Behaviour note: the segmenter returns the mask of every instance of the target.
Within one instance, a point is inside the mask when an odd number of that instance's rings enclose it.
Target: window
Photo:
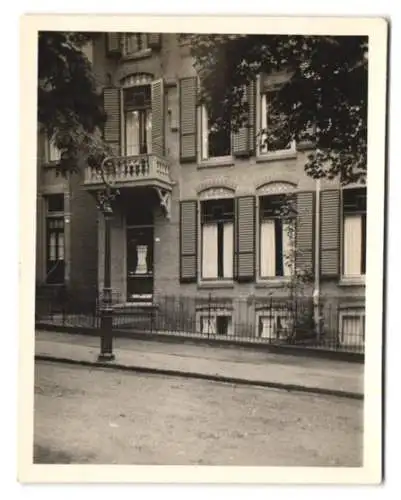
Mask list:
[[[343,277],[357,277],[365,275],[366,269],[366,188],[358,188],[356,189],[347,189],[343,190]]]
[[[260,210],[259,214],[260,226],[260,278],[286,277],[292,274],[293,265],[292,260],[292,234],[294,221],[290,215],[286,215],[287,208],[292,199],[285,195],[269,195],[260,198]]]
[[[47,162],[56,162],[60,161],[61,156],[60,151],[56,146],[53,138],[49,139],[46,135],[45,138],[45,157]]]
[[[341,345],[348,346],[363,346],[365,334],[365,313],[364,308],[360,307],[355,308],[351,308],[340,311],[340,316],[339,341]]]
[[[259,141],[259,154],[264,154],[282,151],[291,151],[295,150],[295,142],[291,138],[289,131],[286,125],[286,117],[284,114],[273,111],[273,106],[274,102],[277,98],[279,90],[275,89],[273,90],[269,90],[261,94],[260,99],[260,108],[261,112],[260,117],[260,129],[262,130]]]
[[[233,279],[233,273],[234,232],[234,199],[221,199],[219,200],[208,200],[202,202],[201,219],[202,241],[202,279]]]
[[[125,33],[123,36],[123,47],[124,55],[128,56],[144,50],[148,48],[147,37],[147,33]]]
[[[46,279],[47,283],[56,284],[60,284],[64,283],[64,198],[64,194],[58,194],[56,195],[49,195],[47,198],[46,236]]]
[[[151,90],[150,85],[131,87],[124,90],[124,104],[125,126],[125,133],[126,155],[133,155],[150,154],[152,150],[152,122],[151,99]]]
[[[202,133],[201,152],[201,159],[206,160],[210,158],[215,158],[229,156],[231,155],[231,129],[227,126],[223,127],[216,124],[209,118],[207,110],[205,106],[202,106],[201,111],[201,129]]]
[[[217,311],[216,310],[209,312],[202,312],[198,313],[198,322],[197,320],[198,331],[203,334],[223,335],[225,336],[234,334],[233,333],[232,316],[230,312],[227,312],[223,310]]]
[[[272,340],[278,340],[287,338],[291,332],[291,321],[288,312],[278,309],[271,308],[270,310],[257,313],[257,337],[266,338]]]

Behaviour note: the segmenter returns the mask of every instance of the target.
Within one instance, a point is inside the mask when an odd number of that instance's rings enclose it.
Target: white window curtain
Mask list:
[[[340,340],[342,345],[355,345],[360,344],[363,340],[363,317],[358,315],[352,316],[343,316],[342,321],[341,336]]]
[[[283,270],[284,276],[291,276],[293,272],[294,267],[294,263],[293,261],[294,257],[293,252],[293,244],[291,232],[292,231],[291,222],[284,221],[282,225],[283,234],[282,238],[283,244]]]
[[[218,249],[217,224],[204,224],[202,227],[202,277],[208,279],[217,278],[218,270],[218,261],[217,257],[218,253]]]
[[[49,140],[49,161],[59,161],[61,157],[60,150],[56,147],[55,142],[55,141],[53,138]]]
[[[259,142],[258,140],[259,146],[259,154],[263,154],[268,151],[267,144],[267,134],[266,132],[268,123],[267,122],[267,98],[266,94],[262,94],[261,97],[260,103],[261,121],[260,126],[263,133],[260,133]]]
[[[126,113],[126,121],[125,125],[126,131],[126,155],[139,155],[139,136],[140,132],[139,117],[139,111],[130,111]]]
[[[361,274],[362,241],[362,221],[360,215],[347,215],[344,219],[344,276],[360,276]]]
[[[224,278],[233,278],[233,245],[234,231],[234,227],[233,223],[225,223],[223,231],[223,274]]]
[[[209,131],[208,122],[208,117],[207,110],[205,106],[202,106],[201,109],[201,159],[203,160],[208,159],[208,135]]]
[[[266,220],[261,222],[260,245],[260,269],[261,277],[271,277],[275,276],[276,263],[275,260],[275,227],[274,220]]]
[[[58,238],[58,260],[64,260],[64,235],[63,233],[59,233]]]
[[[52,232],[51,234],[50,232],[49,251],[49,261],[55,261],[56,259],[56,233]]]
[[[215,334],[216,332],[216,316],[204,316],[202,317],[201,318],[201,333],[208,334]]]
[[[151,154],[152,152],[152,113],[150,109],[146,111],[146,136],[147,150],[147,154]]]

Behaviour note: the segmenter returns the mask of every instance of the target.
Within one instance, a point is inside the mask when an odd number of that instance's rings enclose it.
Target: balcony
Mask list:
[[[147,186],[169,191],[171,190],[174,183],[170,176],[170,168],[167,160],[154,154],[147,155],[125,156],[113,158],[113,167],[108,169],[104,176],[108,182],[117,188],[144,187]],[[86,166],[84,181],[84,185],[89,189],[98,189],[102,187],[103,183],[102,175],[96,167]]]

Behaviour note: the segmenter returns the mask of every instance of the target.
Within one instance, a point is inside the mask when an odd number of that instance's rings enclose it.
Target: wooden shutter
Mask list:
[[[191,162],[196,161],[196,125],[197,87],[197,77],[189,77],[187,78],[180,79],[180,156],[181,162]]]
[[[115,87],[109,87],[104,89],[103,93],[104,103],[104,107],[107,117],[104,127],[104,140],[112,147],[114,154],[119,155],[121,146],[121,92],[119,88]]]
[[[152,113],[152,152],[160,156],[163,156],[165,152],[164,111],[164,89],[163,80],[161,79],[152,82],[151,87]]]
[[[106,50],[108,55],[119,55],[121,52],[121,40],[120,33],[112,32],[114,33],[107,33],[106,36]]]
[[[235,247],[236,279],[239,281],[253,281],[255,276],[255,196],[243,196],[236,199],[236,218]]]
[[[248,122],[236,132],[233,133],[233,156],[249,156],[253,150],[254,136],[255,106],[255,84],[251,82],[247,87],[244,94],[243,99],[244,104],[248,106]]]
[[[189,200],[180,202],[180,282],[196,282],[197,278],[197,229],[198,225],[197,214],[197,200]]]
[[[296,237],[296,266],[299,271],[313,272],[313,258],[314,236],[314,192],[302,192],[297,194],[297,214]]]
[[[147,36],[148,43],[148,47],[152,49],[160,49],[161,45],[161,33],[148,33]]]
[[[340,261],[340,190],[328,190],[321,192],[321,211],[320,215],[321,219],[321,239],[320,244],[321,248],[320,259],[321,276],[325,277],[337,277],[340,271],[339,267]]]
[[[249,150],[250,154],[254,153],[256,148],[255,139],[256,117],[256,81],[251,81],[248,86],[248,93],[249,115],[249,126],[248,130]]]

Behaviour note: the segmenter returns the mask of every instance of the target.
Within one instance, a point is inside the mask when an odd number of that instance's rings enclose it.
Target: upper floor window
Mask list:
[[[125,128],[125,143],[126,155],[131,155],[150,154],[152,151],[152,116],[151,93],[151,89],[150,85],[142,85],[124,89],[124,106]]]
[[[65,268],[64,261],[64,194],[56,194],[47,196],[46,232],[46,279],[47,283],[56,284],[60,284],[64,283]]]
[[[201,106],[201,159],[206,160],[212,158],[226,157],[231,155],[231,131],[229,126],[221,126],[217,124],[211,119],[205,106]]]
[[[357,277],[365,275],[366,269],[366,188],[358,188],[354,189],[343,189],[343,275],[346,277]]]
[[[291,201],[285,195],[269,195],[260,198],[260,210],[259,214],[260,228],[260,278],[266,278],[283,277],[292,275],[293,264],[292,259],[293,240],[292,236],[294,221],[286,208]]]
[[[46,134],[45,137],[45,160],[48,162],[56,162],[60,161],[61,155],[60,151],[55,144],[55,142],[53,138],[49,138]]]
[[[142,51],[148,48],[148,38],[146,33],[125,33],[123,36],[123,49],[124,55],[128,56]]]
[[[229,198],[225,199],[209,200],[201,202],[201,224],[202,246],[202,272],[201,274],[203,279],[233,279],[234,233],[234,200]]]
[[[270,89],[262,92],[260,96],[260,127],[261,133],[259,139],[259,154],[263,155],[264,154],[286,151],[291,151],[295,150],[295,142],[291,138],[286,122],[286,117],[285,115],[274,110],[274,102],[277,101],[279,89]]]

